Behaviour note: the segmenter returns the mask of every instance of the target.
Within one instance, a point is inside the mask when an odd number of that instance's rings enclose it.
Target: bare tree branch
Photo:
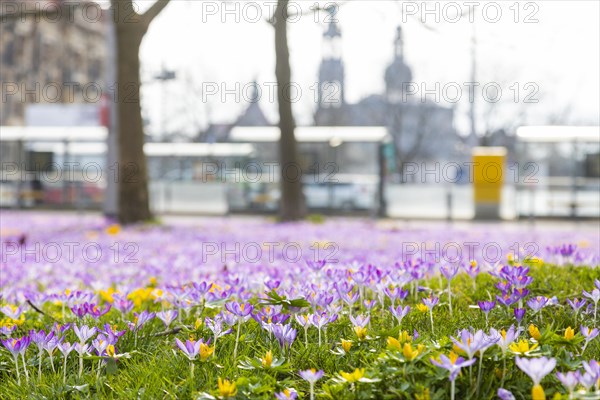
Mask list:
[[[142,16],[142,21],[147,25],[149,25],[152,21],[167,5],[170,1],[171,0],[157,0]]]
[[[329,11],[331,7],[324,8],[319,6],[315,7],[312,5],[306,13],[300,12],[302,13],[286,13],[287,19],[292,18],[304,15],[311,15],[323,11]],[[275,10],[274,14],[265,21],[274,27],[274,25],[277,12]],[[338,10],[345,4],[349,1],[343,1],[335,4]]]

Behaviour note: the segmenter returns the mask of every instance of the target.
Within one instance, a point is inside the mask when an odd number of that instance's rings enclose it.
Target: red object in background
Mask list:
[[[107,94],[103,94],[102,96],[100,109],[99,113],[100,113],[99,117],[100,125],[109,128],[110,122],[110,99],[108,95]]]

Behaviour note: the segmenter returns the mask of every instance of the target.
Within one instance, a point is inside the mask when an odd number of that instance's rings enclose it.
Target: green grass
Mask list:
[[[158,319],[151,320],[141,331],[135,349],[132,333],[126,333],[117,344],[118,353],[130,353],[131,358],[118,360],[116,372],[103,367],[97,379],[97,360],[85,360],[82,379],[77,377],[78,357],[74,351],[68,358],[66,386],[62,380],[62,357],[59,353],[54,356],[55,374],[51,369],[49,357],[44,353],[41,381],[38,377],[37,348],[32,344],[27,352],[27,366],[30,376],[29,383],[25,382],[20,358],[21,384],[17,383],[12,357],[3,348],[0,352],[0,398],[7,399],[174,399],[203,398],[210,394],[218,398],[217,381],[219,377],[235,381],[238,389],[237,398],[272,399],[274,393],[293,387],[300,393],[299,398],[308,398],[309,385],[299,377],[298,371],[313,368],[325,370],[325,375],[316,385],[316,398],[355,399],[449,399],[450,386],[447,371],[433,366],[429,359],[452,349],[452,344],[448,337],[463,328],[486,329],[506,329],[515,322],[511,311],[499,305],[490,313],[488,327],[482,311],[469,307],[479,300],[493,299],[498,292],[493,286],[495,279],[487,274],[478,276],[476,288],[468,275],[461,274],[452,281],[454,314],[450,316],[445,292],[446,281],[436,277],[419,283],[435,290],[440,296],[440,304],[434,308],[435,334],[431,334],[429,314],[418,311],[415,306],[420,301],[411,295],[404,301],[413,308],[402,323],[402,330],[419,332],[419,337],[412,345],[422,344],[424,348],[414,361],[406,361],[401,351],[387,350],[386,345],[388,336],[398,338],[400,330],[387,309],[383,312],[377,307],[373,310],[367,340],[358,341],[347,316],[343,315],[328,328],[321,347],[317,346],[317,329],[308,329],[308,346],[304,346],[304,330],[294,322],[298,335],[289,355],[281,351],[276,341],[252,319],[243,325],[237,359],[233,359],[235,333],[218,339],[214,355],[205,362],[196,361],[194,379],[190,379],[189,362],[175,346],[175,336],[183,340],[191,336],[207,339],[213,336],[206,327],[193,328],[200,309],[193,309],[178,333],[163,335],[164,327]],[[565,391],[555,377],[554,372],[579,369],[583,360],[600,359],[600,338],[593,339],[582,356],[579,325],[598,326],[589,316],[577,318],[565,302],[566,298],[581,297],[582,289],[591,290],[600,275],[599,268],[542,266],[532,268],[533,283],[530,287],[532,295],[557,296],[561,305],[544,308],[541,323],[528,311],[522,326],[536,323],[542,332],[539,354],[557,358],[557,368],[541,382],[549,398]],[[476,386],[478,363],[474,364],[471,378],[467,367],[457,379],[457,399],[492,399],[501,385],[504,360],[498,346],[493,346],[484,353],[481,384]],[[530,399],[531,380],[514,365],[514,355],[507,355],[503,387],[513,392],[518,399]],[[47,329],[53,322],[50,317],[31,310],[26,313],[25,321],[12,336],[23,336],[30,329]],[[241,362],[262,357],[270,349],[276,358],[286,357],[284,365],[271,369],[264,368],[246,369],[239,368]],[[351,372],[356,368],[365,368],[365,377],[372,381],[348,383],[339,378],[339,371]],[[99,321],[116,323],[120,329],[127,329],[118,311],[112,310]],[[561,338],[569,325],[578,333],[571,343]],[[349,353],[339,352],[341,338],[354,341]],[[56,314],[60,307],[48,304],[42,308],[46,314]],[[220,310],[203,309],[202,318],[213,315]],[[77,339],[70,331],[66,339],[72,342]],[[529,339],[530,335],[525,331],[521,337]],[[354,315],[364,312],[356,309]]]

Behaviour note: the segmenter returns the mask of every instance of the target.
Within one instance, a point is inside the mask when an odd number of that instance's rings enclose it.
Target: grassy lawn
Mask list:
[[[9,259],[2,265],[2,297],[0,301],[0,381],[3,399],[109,398],[120,399],[226,398],[251,399],[293,398],[368,399],[486,399],[599,398],[600,368],[597,304],[600,299],[600,269],[581,262],[595,258],[593,248],[577,258],[575,247],[563,246],[518,260],[507,250],[498,264],[479,261],[434,262],[415,257],[394,263],[384,263],[382,256],[392,253],[394,230],[381,235],[381,228],[359,227],[368,237],[343,233],[353,246],[351,257],[336,262],[264,260],[241,265],[197,262],[197,243],[207,237],[228,238],[229,243],[278,230],[279,240],[290,240],[290,232],[301,231],[309,243],[323,231],[342,232],[342,227],[303,225],[283,227],[271,224],[253,226],[217,225],[215,232],[164,227],[121,228],[101,225],[92,236],[89,227],[78,229],[56,222],[60,230],[32,233],[22,241],[48,243],[52,240],[95,240],[106,250],[118,236],[144,243],[133,265],[76,259],[73,267],[65,259],[53,264],[40,260]],[[564,256],[562,266],[541,261],[559,253]],[[381,262],[371,264],[363,256],[371,254]],[[429,232],[407,232],[406,236],[427,236]],[[445,232],[456,238],[465,232]],[[195,263],[204,265],[200,274]]]

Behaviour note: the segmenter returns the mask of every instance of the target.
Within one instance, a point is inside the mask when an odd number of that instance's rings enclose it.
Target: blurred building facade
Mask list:
[[[25,125],[25,111],[27,104],[54,103],[84,103],[91,101],[98,102],[98,88],[101,92],[105,87],[104,76],[107,54],[106,29],[107,25],[103,18],[93,16],[101,9],[96,5],[92,6],[87,16],[79,9],[75,10],[72,3],[62,0],[34,2],[24,0],[13,2],[24,6],[19,10],[60,10],[60,15],[26,14],[15,17],[5,17],[0,27],[0,79],[4,98],[0,104],[0,125]],[[77,3],[81,8],[90,0],[84,0]]]
[[[316,109],[314,113],[314,126],[386,126],[392,139],[387,157],[387,166],[390,172],[401,172],[403,163],[414,162],[442,162],[446,160],[459,160],[467,157],[468,147],[454,129],[454,109],[429,100],[422,103],[420,98],[409,96],[405,93],[408,84],[414,84],[412,70],[405,60],[402,30],[399,26],[393,47],[394,56],[384,75],[385,93],[372,94],[355,103],[347,102],[345,96],[345,70],[341,50],[342,32],[336,22],[330,22],[323,33],[323,57],[318,73],[319,82]],[[322,164],[322,160],[331,161],[345,169],[337,172],[371,174],[378,173],[373,161],[377,155],[376,145],[360,143],[338,143],[334,149],[318,144],[301,143],[299,147],[303,168],[310,171],[312,166]],[[227,141],[230,130],[235,126],[262,126],[271,125],[262,111],[258,99],[251,101],[243,113],[230,124],[211,125],[203,136],[210,141]],[[258,155],[266,161],[277,161],[277,147],[273,144],[258,143]]]
[[[436,160],[450,159],[462,142],[454,127],[454,110],[430,100],[422,101],[420,97],[411,96],[407,91],[410,85],[414,85],[412,70],[405,61],[402,29],[398,26],[394,47],[394,58],[385,71],[385,93],[369,95],[353,105],[345,100],[345,87],[344,66],[341,53],[341,31],[335,22],[331,22],[323,35],[324,49],[323,59],[319,72],[319,101],[314,117],[316,126],[386,126],[393,138],[397,162]]]

